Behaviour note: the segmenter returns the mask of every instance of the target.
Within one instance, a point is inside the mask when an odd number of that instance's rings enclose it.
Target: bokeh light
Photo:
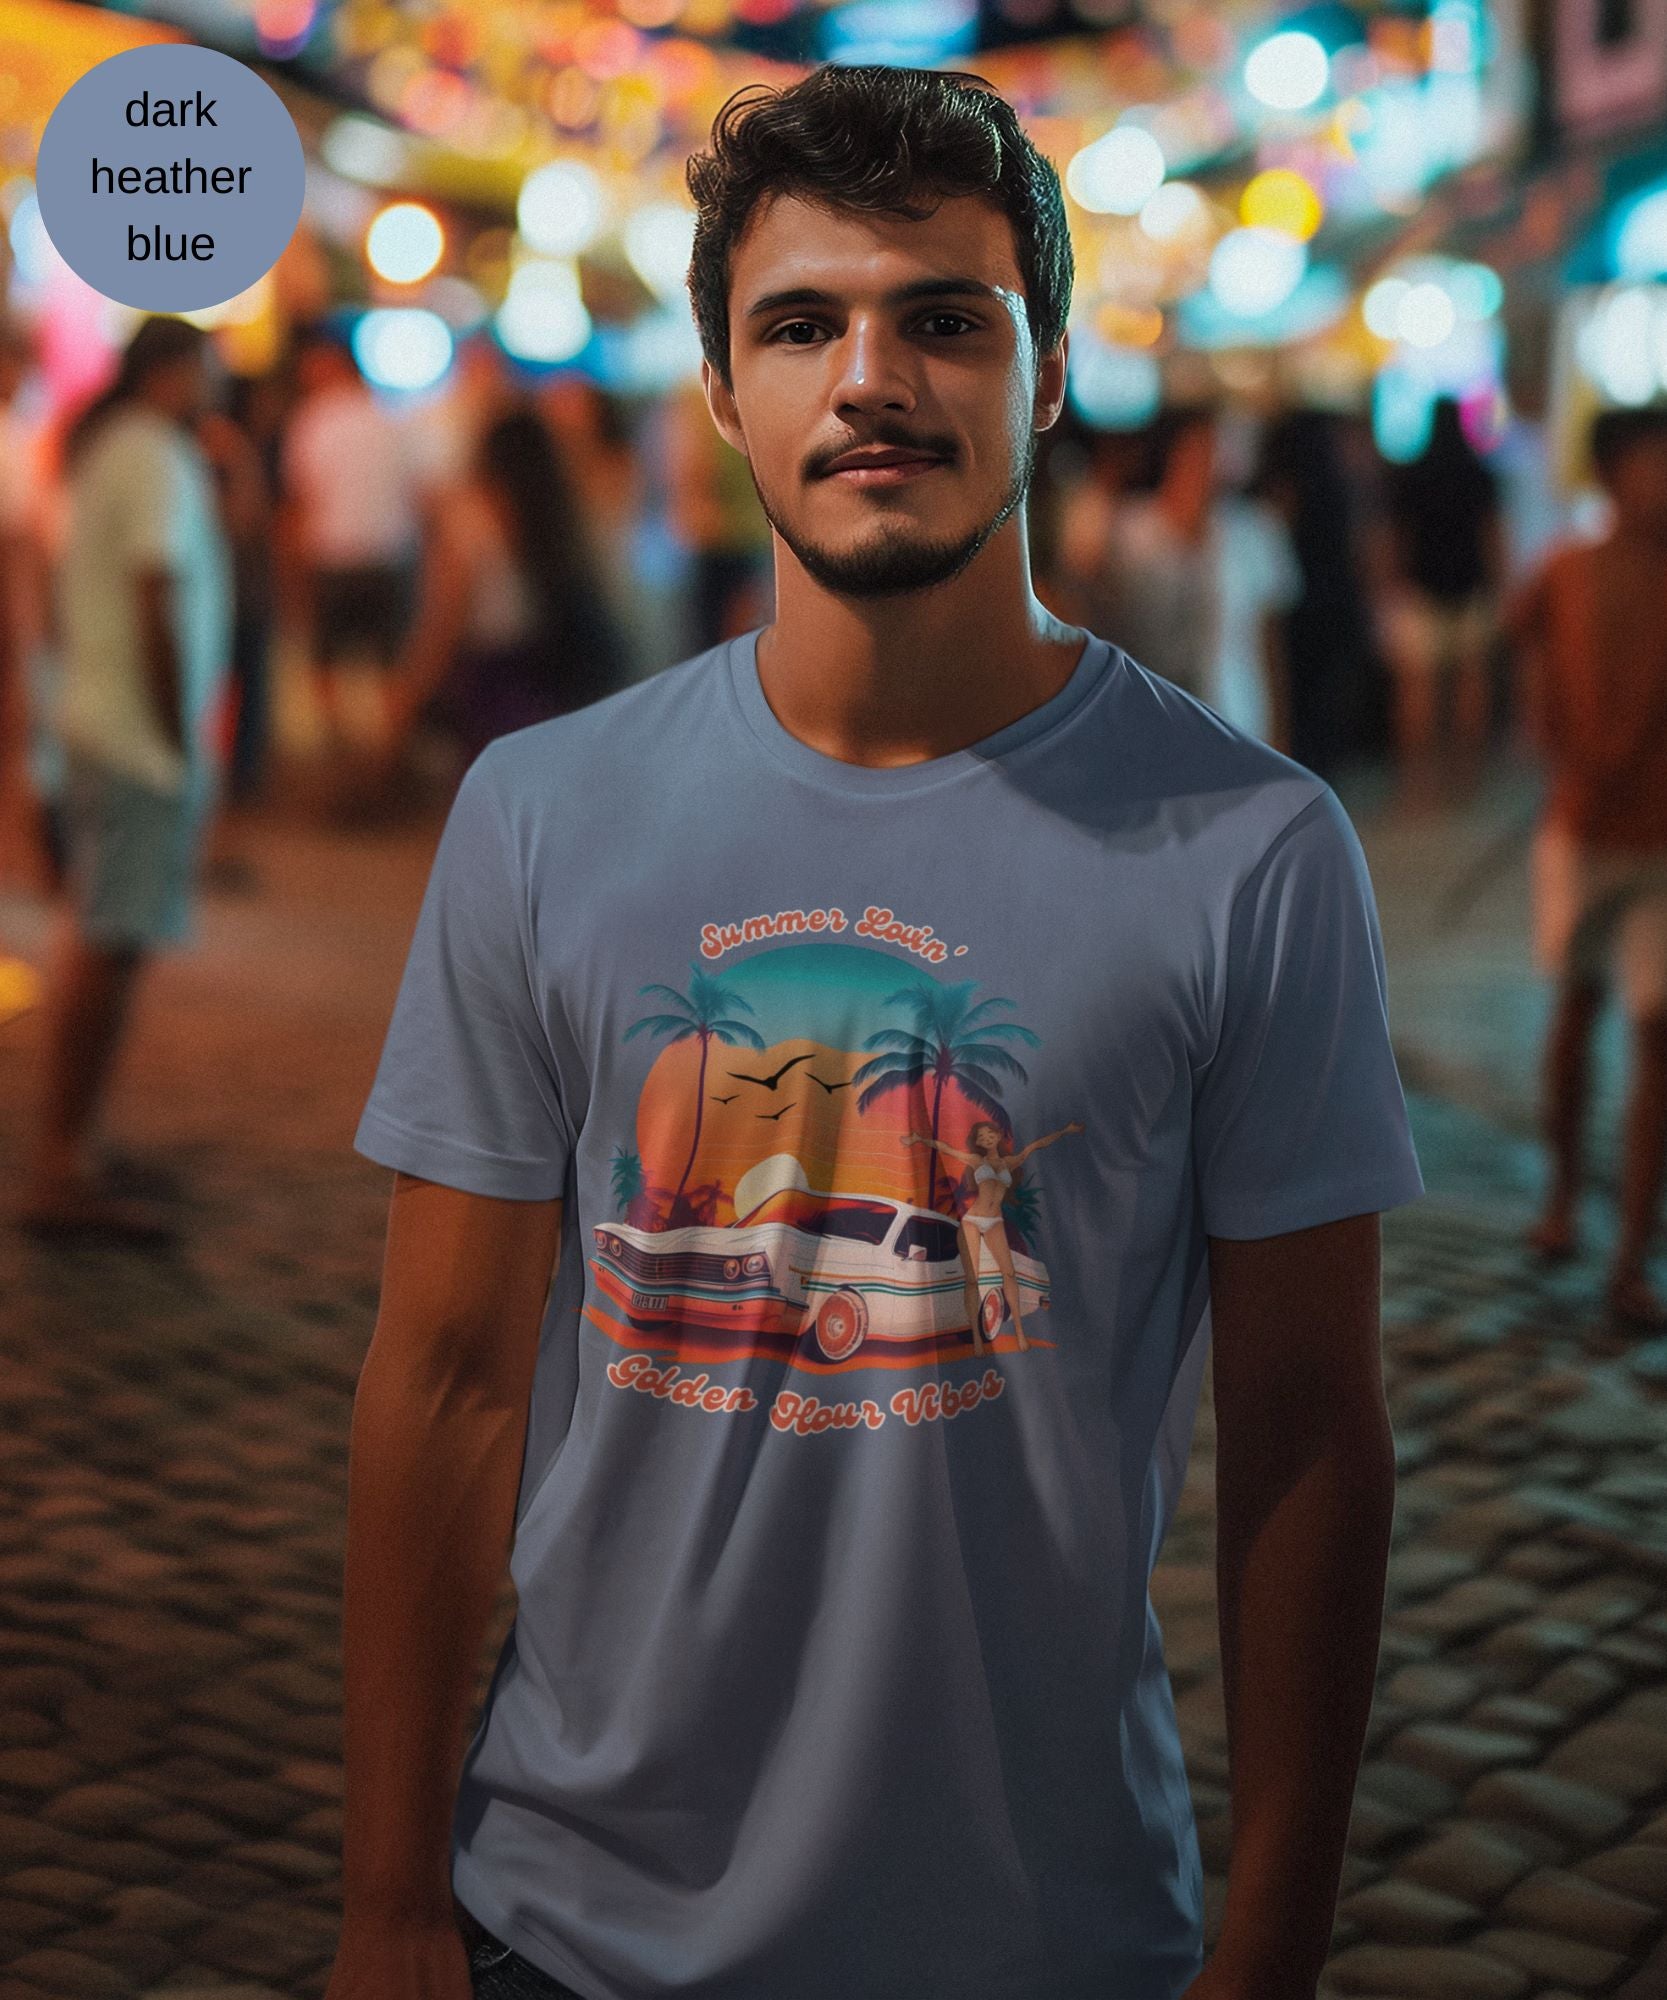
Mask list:
[[[1267,107],[1288,112],[1307,108],[1323,97],[1329,82],[1329,59],[1323,45],[1312,35],[1300,30],[1279,31],[1261,42],[1251,51],[1244,68],[1244,83],[1252,96]]]
[[[1210,288],[1222,309],[1235,317],[1249,319],[1272,311],[1288,299],[1303,277],[1307,264],[1305,245],[1279,231],[1242,226],[1227,233],[1217,245],[1210,259]]]
[[[576,254],[592,244],[604,220],[606,206],[601,181],[588,163],[575,159],[557,159],[536,168],[522,183],[516,213],[521,233],[531,247],[547,256],[559,258]]]
[[[1403,277],[1391,275],[1380,279],[1369,287],[1362,302],[1363,317],[1369,330],[1382,340],[1396,340],[1399,336],[1399,315],[1401,303],[1411,288],[1409,281]]]
[[[37,197],[32,189],[18,201],[11,214],[8,236],[17,275],[25,284],[36,285],[44,282],[50,269],[53,250],[41,216]]]
[[[693,249],[695,218],[693,211],[673,202],[649,203],[631,213],[623,233],[627,257],[640,278],[659,298],[670,299],[684,292]]]
[[[337,174],[375,187],[397,182],[408,169],[411,147],[405,136],[371,118],[348,113],[334,120],[323,134],[320,149],[324,163]]]
[[[1612,403],[1635,408],[1650,403],[1664,385],[1660,351],[1667,328],[1667,292],[1647,285],[1627,285],[1610,290],[1598,302],[1578,334],[1578,356],[1587,375]]]
[[[532,363],[553,364],[570,359],[584,347],[592,334],[590,315],[583,304],[577,274],[570,263],[533,258],[520,265],[512,275],[504,302],[493,321],[504,350],[515,358]]]
[[[1626,279],[1648,279],[1667,275],[1667,188],[1659,188],[1635,200],[1623,211],[1616,235],[1614,259],[1617,276]]]
[[[454,350],[452,333],[438,314],[420,307],[376,308],[364,313],[353,327],[352,342],[355,357],[367,380],[377,387],[398,392],[416,392],[436,386],[450,367]]]
[[[1068,361],[1067,396],[1075,411],[1088,425],[1103,429],[1133,429],[1151,420],[1162,400],[1162,370],[1149,350],[1123,348],[1104,341],[1085,326],[1074,328]]]
[[[1270,168],[1254,176],[1242,192],[1239,218],[1244,225],[1279,231],[1301,242],[1310,239],[1317,231],[1323,218],[1323,205],[1318,191],[1302,174],[1287,168]]]
[[[1143,233],[1156,242],[1169,243],[1175,242],[1201,229],[1208,219],[1208,206],[1201,192],[1194,184],[1184,181],[1170,181],[1159,187],[1139,209],[1139,226]]]
[[[1396,316],[1397,337],[1416,348],[1433,348],[1446,340],[1457,324],[1457,316],[1452,299],[1442,285],[1430,278],[1410,285],[1399,301]]]
[[[444,232],[438,219],[429,208],[415,202],[398,202],[383,209],[372,222],[366,238],[366,253],[371,269],[389,283],[412,284],[426,277],[438,266],[445,247]]]
[[[1091,212],[1136,215],[1159,188],[1166,172],[1163,151],[1151,133],[1138,125],[1121,124],[1076,154],[1067,165],[1066,188],[1079,206]]]

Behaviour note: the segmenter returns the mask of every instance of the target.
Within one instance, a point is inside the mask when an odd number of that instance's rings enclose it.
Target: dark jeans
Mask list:
[[[468,1952],[473,2000],[581,2000],[572,1988],[541,1970],[489,1932],[469,1912],[456,1905],[460,1926]]]

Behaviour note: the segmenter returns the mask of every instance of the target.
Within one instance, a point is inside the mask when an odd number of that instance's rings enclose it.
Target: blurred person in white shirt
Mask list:
[[[49,968],[44,1079],[19,1221],[36,1235],[96,1233],[154,1245],[173,1234],[164,1221],[111,1191],[111,1161],[93,1156],[98,1120],[140,972],[155,949],[190,941],[197,858],[216,800],[220,774],[213,725],[226,674],[230,635],[230,574],[210,474],[192,431],[213,390],[206,336],[180,319],[152,318],[139,323],[113,384],[76,423],[67,452],[69,522],[57,584],[63,679],[55,724],[65,752],[68,882]]]
[[[306,631],[315,698],[327,731],[339,741],[345,733],[338,670],[347,659],[367,656],[386,673],[400,654],[412,611],[421,529],[417,456],[400,426],[362,378],[347,341],[328,328],[314,327],[303,334],[294,359],[300,400],[283,444],[281,538],[291,563],[292,597]]]

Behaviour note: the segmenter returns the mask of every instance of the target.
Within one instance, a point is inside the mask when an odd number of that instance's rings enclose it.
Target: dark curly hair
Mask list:
[[[1055,349],[1066,330],[1075,270],[1058,172],[1025,135],[1013,109],[988,81],[969,72],[829,63],[785,89],[754,83],[732,94],[714,119],[711,150],[691,156],[685,173],[698,216],[688,282],[703,351],[726,387],[732,387],[729,346],[729,258],[756,206],[766,197],[786,193],[831,209],[860,209],[924,220],[944,197],[980,195],[1009,217],[1037,358]]]

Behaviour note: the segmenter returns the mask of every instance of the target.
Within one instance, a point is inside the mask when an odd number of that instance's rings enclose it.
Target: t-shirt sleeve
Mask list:
[[[109,447],[104,470],[110,504],[101,514],[111,529],[110,558],[130,576],[158,570],[177,574],[188,562],[188,508],[184,469],[179,452],[149,426],[128,424]]]
[[[1425,1192],[1390,1039],[1383,946],[1367,864],[1354,827],[1329,786],[1287,824],[1237,893],[1229,919],[1220,1033],[1214,1052],[1194,1078],[1192,1129],[1196,1180],[1205,1232],[1226,1239],[1280,1234],[1413,1201]]]
[[[470,765],[449,812],[427,884],[374,1082],[356,1131],[353,1149],[377,1163],[475,1194],[540,1201],[561,1196],[573,1140],[556,1061],[540,1012],[522,872],[514,863],[508,821],[494,782],[492,746]]]

